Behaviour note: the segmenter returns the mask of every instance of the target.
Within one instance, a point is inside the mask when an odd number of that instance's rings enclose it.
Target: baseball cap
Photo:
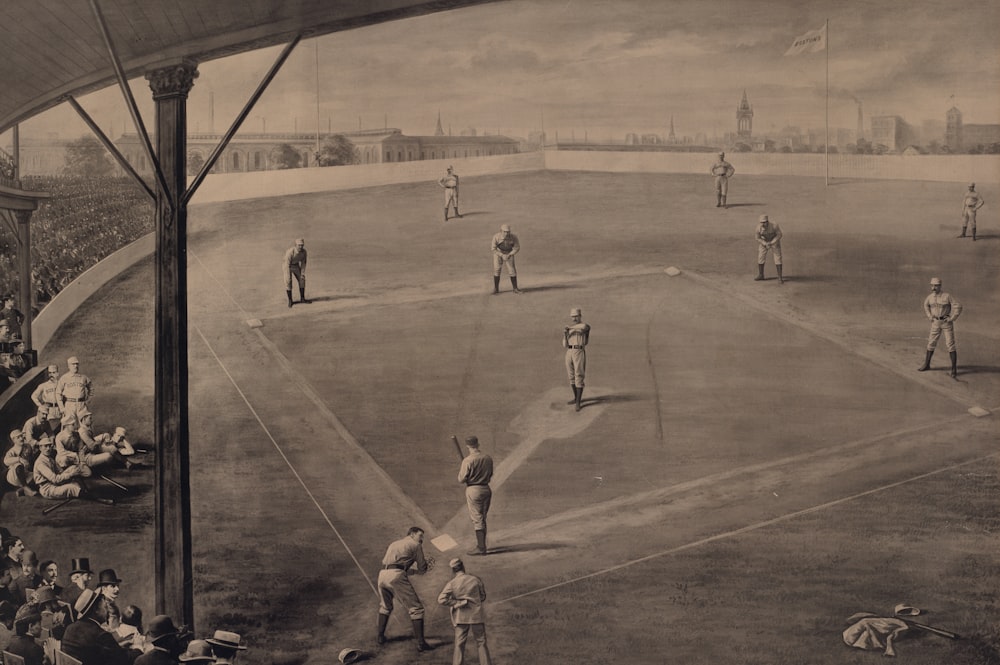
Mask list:
[[[766,215],[761,215],[759,218],[759,222],[762,222],[769,221],[768,215],[764,214]]]
[[[457,557],[449,560],[449,566],[453,569],[457,568],[464,565],[462,559]]]
[[[5,319],[0,319],[0,326],[3,326],[10,327],[9,321]]]
[[[931,277],[930,284],[933,285],[941,285],[942,283],[941,279],[937,277],[933,277],[932,279]]]
[[[571,308],[570,316],[578,316],[582,315],[582,312],[580,308],[573,308],[572,310]]]
[[[509,231],[512,229],[511,228],[509,224],[504,224],[500,226],[501,231]]]
[[[77,357],[73,356],[74,357],[69,357],[67,360],[67,364],[79,364],[79,360]]]
[[[970,182],[968,186],[970,187],[968,188],[973,188],[975,187],[975,183],[974,182]]]
[[[717,154],[720,156],[724,156],[725,154],[725,152],[723,151],[721,151]]]
[[[480,446],[477,436],[470,436],[465,439],[466,446],[476,447]]]

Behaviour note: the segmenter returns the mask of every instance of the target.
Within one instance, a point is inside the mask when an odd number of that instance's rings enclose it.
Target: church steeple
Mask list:
[[[737,137],[749,139],[752,134],[752,125],[753,111],[747,96],[746,90],[744,90],[741,101],[737,110],[737,119],[738,123],[737,132]]]
[[[670,126],[668,140],[671,143],[675,142],[676,138],[674,128],[674,120],[671,114],[670,122]]]
[[[437,124],[434,136],[444,136],[444,132],[442,127],[440,111],[439,111],[437,119]]]

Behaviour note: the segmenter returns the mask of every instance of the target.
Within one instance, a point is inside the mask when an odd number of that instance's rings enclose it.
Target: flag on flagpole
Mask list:
[[[806,52],[818,52],[826,49],[827,45],[827,37],[826,24],[817,30],[810,31],[796,38],[790,48],[783,54],[784,56],[795,55]]]

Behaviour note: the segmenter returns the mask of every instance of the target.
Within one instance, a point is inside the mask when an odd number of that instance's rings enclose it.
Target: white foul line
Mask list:
[[[694,548],[720,540],[740,535],[841,504],[944,472],[998,457],[1000,453],[994,453],[986,456],[935,470],[893,483],[780,516],[702,539],[673,548],[648,555],[597,571],[493,602],[492,605],[498,605],[620,570],[641,563]]]
[[[274,446],[308,496],[341,543],[376,596],[378,596],[377,589],[340,533],[283,451],[234,379],[198,327],[195,325],[195,330],[245,403],[250,411]]]

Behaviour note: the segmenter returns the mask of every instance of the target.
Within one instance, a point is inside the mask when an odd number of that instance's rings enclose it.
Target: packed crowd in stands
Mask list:
[[[71,559],[68,583],[64,587],[58,562],[54,559],[41,560],[22,538],[0,526],[0,652],[4,665],[56,665],[60,662],[78,662],[84,665],[154,665],[188,663],[196,664],[215,663],[221,665],[235,663],[239,652],[246,649],[239,634],[217,629],[210,638],[198,640],[186,626],[177,626],[169,616],[159,614],[144,622],[142,609],[135,605],[124,605],[119,599],[124,582],[111,567],[94,574],[86,557]]]
[[[152,665],[186,663],[234,663],[238,652],[245,649],[238,634],[218,629],[209,639],[196,640],[191,632],[175,625],[170,617],[159,614],[144,624],[141,607],[118,604],[122,582],[111,567],[94,574],[87,558],[72,558],[68,582],[64,587],[56,557],[47,552],[45,560],[26,546],[31,543],[0,526],[0,656],[6,665],[31,665],[56,665],[58,651],[86,665]],[[9,432],[10,445],[4,453],[6,491],[21,497],[34,497],[53,501],[47,511],[76,500],[115,503],[89,485],[99,481],[123,490],[124,486],[104,474],[112,469],[132,470],[145,466],[137,460],[149,451],[128,441],[126,428],[118,425],[110,432],[97,433],[89,404],[95,390],[91,379],[80,371],[79,358],[69,357],[65,374],[54,364],[47,365],[47,379],[32,392],[31,399],[37,409],[22,426]]]
[[[154,218],[152,203],[145,192],[130,178],[89,178],[73,176],[34,176],[21,179],[24,190],[48,192],[52,197],[43,201],[31,217],[31,258],[34,298],[40,308],[80,274],[110,254],[153,230]],[[6,224],[0,224],[0,287],[18,293],[18,279],[17,236]]]

